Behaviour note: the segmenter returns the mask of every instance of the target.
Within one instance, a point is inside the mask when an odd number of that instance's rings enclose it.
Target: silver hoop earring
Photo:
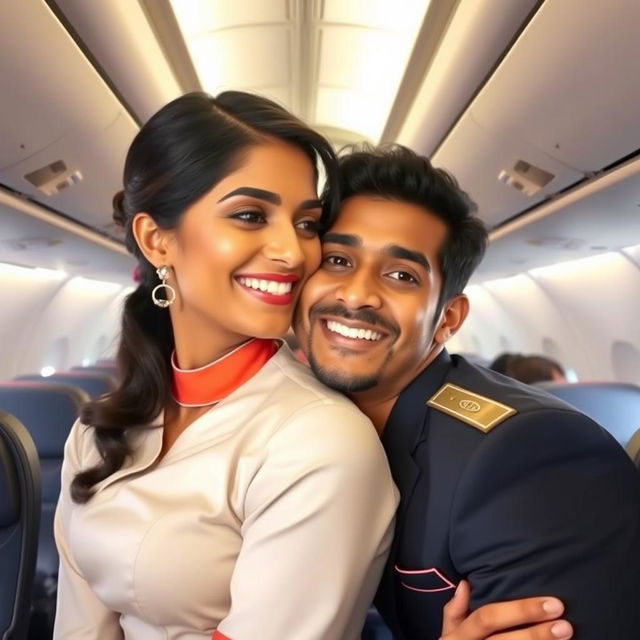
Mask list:
[[[175,302],[176,295],[175,290],[165,282],[170,278],[169,266],[163,265],[156,270],[157,275],[162,281],[162,283],[156,286],[153,290],[151,295],[154,304],[159,307],[164,308],[168,307]],[[162,289],[164,289],[165,298],[158,298],[156,293]]]

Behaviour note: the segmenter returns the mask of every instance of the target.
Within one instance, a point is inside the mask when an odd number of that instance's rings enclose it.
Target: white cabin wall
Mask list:
[[[607,380],[640,384],[640,330],[637,325],[640,314],[640,266],[633,260],[640,256],[640,247],[634,247],[621,252],[612,252],[539,269],[510,278],[491,281],[469,287],[468,292],[471,304],[471,313],[460,333],[449,342],[451,352],[474,353],[490,360],[503,351],[542,354],[557,360],[564,366],[574,370],[580,380]]]
[[[119,329],[122,299],[131,289],[119,284],[66,276],[51,270],[30,269],[0,265],[0,288],[3,292],[3,308],[0,317],[0,339],[6,347],[0,360],[0,379],[6,380],[21,374],[39,373],[44,366],[52,366],[59,370],[112,355],[114,342]]]

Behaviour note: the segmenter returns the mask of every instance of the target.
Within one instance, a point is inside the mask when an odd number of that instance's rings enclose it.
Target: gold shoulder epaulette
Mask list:
[[[444,412],[486,433],[517,412],[517,410],[491,399],[449,383],[447,383],[437,391],[435,395],[427,401],[427,405]]]

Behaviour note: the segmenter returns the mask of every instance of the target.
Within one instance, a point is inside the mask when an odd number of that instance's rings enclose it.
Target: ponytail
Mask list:
[[[102,459],[98,465],[77,474],[71,484],[71,496],[75,502],[86,503],[92,495],[94,486],[122,467],[126,458],[131,452],[128,436],[132,431],[147,428],[165,406],[170,393],[170,357],[174,344],[169,314],[167,310],[156,307],[152,302],[150,288],[142,284],[126,298],[123,312],[121,337],[117,358],[121,382],[116,390],[100,399],[85,405],[81,413],[81,422],[94,428],[96,445]]]

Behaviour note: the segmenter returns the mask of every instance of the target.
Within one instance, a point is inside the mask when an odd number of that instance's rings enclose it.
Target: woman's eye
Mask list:
[[[298,222],[296,225],[297,228],[305,232],[315,235],[319,234],[320,228],[320,224],[319,220],[313,219],[308,219]]]
[[[395,271],[388,274],[389,277],[404,283],[414,284],[418,284],[418,279],[410,273],[403,271]]]
[[[331,266],[338,267],[349,267],[349,261],[345,258],[341,256],[337,256],[328,256],[323,259],[323,263]]]
[[[262,212],[253,210],[246,210],[235,213],[230,216],[233,219],[239,220],[251,224],[261,224],[266,222],[266,217]]]

